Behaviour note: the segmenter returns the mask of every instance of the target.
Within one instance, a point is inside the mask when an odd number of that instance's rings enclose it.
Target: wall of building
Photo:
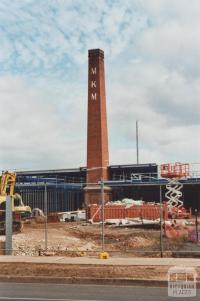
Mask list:
[[[21,193],[26,204],[28,204],[33,208],[38,207],[43,209],[44,191],[44,187],[33,186],[35,182],[39,186],[39,183],[52,180],[50,181],[55,184],[48,185],[48,207],[50,212],[57,211],[62,211],[75,210],[82,207],[84,199],[83,196],[83,186],[81,185],[75,186],[75,184],[68,184],[72,182],[86,182],[86,170],[84,167],[71,170],[69,169],[63,170],[45,171],[23,172],[17,174],[18,183],[25,183],[19,187]],[[113,201],[125,198],[141,199],[145,201],[154,202],[159,202],[160,196],[160,188],[158,184],[150,185],[137,185],[127,186],[120,184],[117,186],[113,186]],[[123,180],[130,179],[133,175],[138,174],[143,175],[142,179],[146,182],[148,182],[149,177],[154,177],[156,182],[158,166],[155,164],[143,164],[139,165],[114,165],[109,167],[110,179],[113,180]],[[196,178],[184,181],[183,194],[182,199],[186,208],[192,208],[193,212],[196,207],[200,212],[200,179],[194,179]],[[165,191],[166,193],[165,185],[162,185],[162,199],[165,200]]]
[[[149,202],[160,202],[160,186],[158,185],[149,185],[141,186],[143,185],[125,186],[119,186],[121,185],[113,187],[113,200],[120,200],[123,198],[131,198],[137,200],[141,200]],[[192,213],[196,208],[199,212],[200,210],[200,184],[185,184],[183,187],[182,191],[183,195],[181,199],[184,203],[184,207],[188,209],[192,207]],[[162,185],[162,202],[166,201],[165,194],[166,193],[166,189],[165,185]]]
[[[72,211],[83,208],[83,202],[84,196],[82,187],[76,187],[67,185],[46,185],[47,201],[47,213],[55,212],[59,212]],[[17,191],[21,194],[23,201],[25,205],[29,205],[32,209],[38,208],[44,211],[45,209],[45,185],[30,186],[26,185],[27,186],[21,186],[17,186]]]

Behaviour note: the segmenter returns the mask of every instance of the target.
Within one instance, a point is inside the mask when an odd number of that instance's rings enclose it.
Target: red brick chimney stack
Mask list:
[[[104,52],[99,49],[93,49],[89,50],[88,75],[88,118],[87,141],[87,185],[85,189],[85,203],[88,204],[96,203],[100,203],[101,198],[100,189],[99,185],[90,185],[97,183],[102,179],[107,180],[109,179],[108,173],[109,159],[108,144],[107,121],[106,104],[105,85],[104,62]],[[110,188],[105,188],[105,201],[111,198]]]

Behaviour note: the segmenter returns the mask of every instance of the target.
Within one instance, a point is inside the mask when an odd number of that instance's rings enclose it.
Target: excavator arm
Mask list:
[[[16,173],[6,171],[5,173],[4,171],[0,177],[0,194],[1,196],[5,196],[7,194],[12,196],[13,194],[14,196],[14,190],[16,178]],[[7,189],[7,188],[9,188],[8,192]]]

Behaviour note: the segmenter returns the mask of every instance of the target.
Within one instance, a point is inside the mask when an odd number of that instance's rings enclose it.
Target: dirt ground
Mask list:
[[[80,278],[82,279],[87,278],[110,279],[114,278],[127,279],[133,279],[142,280],[147,279],[166,280],[168,270],[170,266],[152,266],[148,267],[144,266],[128,266],[120,266],[98,265],[85,265],[51,264],[47,264],[21,263],[19,262],[10,264],[8,263],[0,263],[0,279],[5,279],[5,276],[10,276],[15,279],[21,276],[26,277],[26,276],[35,278],[40,277],[62,277],[67,278],[69,277],[73,279]]]
[[[47,250],[49,255],[78,256],[82,256],[86,252],[91,255],[95,255],[96,253],[101,251],[102,241],[102,232],[101,225],[93,225],[82,222],[70,222],[68,223],[48,223],[47,228]],[[105,250],[109,252],[114,256],[156,256],[160,257],[160,230],[149,230],[130,228],[122,228],[105,225]],[[27,255],[36,256],[40,254],[44,254],[45,246],[45,225],[33,222],[30,224],[25,224],[22,233],[14,234],[13,237],[13,255]],[[195,251],[200,258],[200,246],[195,243],[188,242],[182,239],[170,240],[164,237],[163,238],[163,250],[168,251],[164,256],[178,256],[177,254],[185,256],[189,255]],[[0,236],[0,242],[5,240],[5,236]]]

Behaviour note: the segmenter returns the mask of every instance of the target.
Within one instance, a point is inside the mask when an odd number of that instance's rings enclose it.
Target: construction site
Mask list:
[[[109,156],[104,66],[104,52],[99,49],[93,49],[89,51],[88,74],[88,120],[87,143],[87,159],[86,166],[73,169],[42,170],[18,171],[3,171],[0,180],[0,254],[27,256],[62,256],[79,257],[83,256],[128,257],[200,257],[199,245],[200,239],[199,223],[200,205],[200,174],[198,174],[198,164],[181,162],[165,163],[159,165],[155,163],[124,165],[109,165]],[[12,223],[12,229],[8,231],[7,227],[8,223]],[[7,238],[11,237],[10,244],[6,245]],[[10,218],[8,213],[9,205],[11,209]]]

